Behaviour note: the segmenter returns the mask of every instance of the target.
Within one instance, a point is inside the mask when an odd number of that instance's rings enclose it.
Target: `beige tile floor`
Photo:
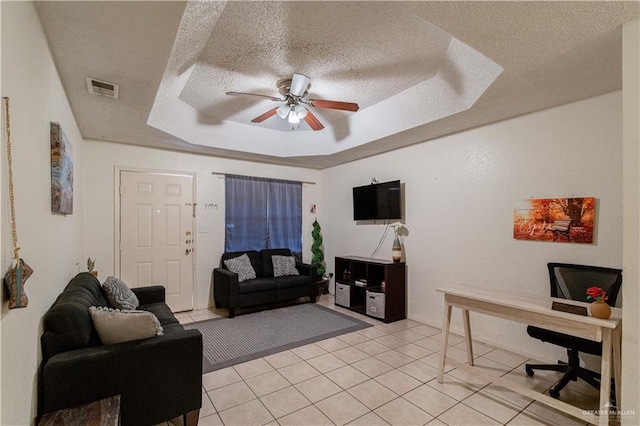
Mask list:
[[[387,324],[334,306],[332,295],[323,295],[318,303],[357,317],[375,326],[209,373],[203,376],[203,398],[199,425],[437,425],[586,425],[587,421],[573,418],[499,386],[470,376],[450,366],[441,385],[436,380],[440,341],[439,329],[410,320]],[[474,346],[477,366],[496,375],[506,376],[511,380],[542,392],[551,387],[560,376],[553,372],[537,372],[534,377],[526,377],[523,364],[531,360],[523,356],[477,342]],[[561,394],[561,399],[585,409],[598,409],[598,392],[582,382],[572,382]],[[225,310],[209,309],[177,314],[178,319],[184,323],[227,315]],[[451,335],[448,356],[463,361],[467,360],[463,337]],[[177,419],[167,424],[180,424],[182,420]]]

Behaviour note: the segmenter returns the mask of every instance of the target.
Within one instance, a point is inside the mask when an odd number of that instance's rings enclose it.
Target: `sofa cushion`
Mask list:
[[[274,277],[273,269],[272,256],[276,255],[285,256],[292,256],[290,249],[285,248],[283,249],[267,249],[260,251],[260,257],[264,273],[263,277]]]
[[[135,294],[139,301],[139,307],[145,305],[162,302],[166,302],[166,290],[164,286],[160,285],[150,285],[152,286],[139,287],[135,287],[131,289]]]
[[[88,309],[91,306],[109,306],[104,296],[98,279],[89,273],[85,272],[77,275],[71,280],[64,290],[58,297],[52,306],[43,317],[43,334],[41,338],[42,354],[45,360],[56,354],[67,351],[86,347],[100,345],[100,340],[93,326]]]
[[[135,310],[140,305],[137,297],[124,281],[112,276],[109,276],[102,285],[104,291],[110,307],[117,309]]]
[[[220,267],[228,269],[224,263],[225,260],[233,258],[238,257],[246,253],[256,274],[256,277],[260,277],[264,276],[263,269],[259,252],[252,250],[247,251],[235,252],[228,252],[223,254],[221,258]]]
[[[146,311],[153,313],[160,322],[160,324],[164,327],[170,324],[179,323],[179,322],[175,317],[168,305],[163,302],[153,303],[139,306],[137,310]]]
[[[293,276],[300,274],[296,268],[296,260],[294,256],[285,256],[275,255],[270,258],[272,258],[272,262],[274,274],[274,277]]]
[[[238,276],[238,282],[242,282],[256,278],[256,274],[254,269],[247,254],[246,253],[234,258],[226,259],[224,263],[228,270],[237,274]]]
[[[148,311],[132,310],[120,310],[104,307],[98,307],[92,306],[89,309],[93,324],[96,329],[102,343],[106,345],[145,339],[157,336],[163,335],[163,329],[155,315]]]
[[[266,291],[271,290],[275,290],[277,287],[276,281],[272,278],[255,278],[257,279],[249,280],[238,284],[238,293],[243,294]]]
[[[309,286],[311,284],[309,276],[297,275],[299,276],[288,276],[280,277],[275,279],[276,284],[279,289],[285,288],[305,286]]]

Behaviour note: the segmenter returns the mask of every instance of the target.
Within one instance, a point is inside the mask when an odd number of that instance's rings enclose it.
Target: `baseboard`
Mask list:
[[[557,359],[553,359],[540,355],[528,353],[517,347],[510,346],[503,343],[482,337],[483,336],[473,335],[473,340],[485,344],[529,358],[534,359],[539,362],[553,364],[557,363]],[[435,328],[442,329],[442,323],[435,324],[434,322],[422,317],[412,315],[408,315],[408,319],[409,319],[431,326]],[[450,332],[464,337],[464,330],[453,325],[450,326]]]

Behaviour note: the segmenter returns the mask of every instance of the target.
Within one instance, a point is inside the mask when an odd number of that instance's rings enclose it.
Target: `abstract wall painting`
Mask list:
[[[73,173],[72,146],[63,131],[59,123],[51,122],[50,127],[51,167],[51,211],[55,213],[68,214],[73,214]]]
[[[515,240],[526,240],[562,242],[593,244],[595,217],[595,197],[583,197],[581,198],[564,198],[530,199],[519,202],[514,211],[513,234]]]

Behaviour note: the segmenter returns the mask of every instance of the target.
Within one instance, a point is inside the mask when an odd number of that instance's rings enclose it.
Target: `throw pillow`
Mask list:
[[[247,254],[245,253],[238,257],[233,258],[225,260],[224,263],[228,270],[238,274],[238,282],[242,282],[247,280],[256,278],[256,274],[254,269]]]
[[[135,310],[139,305],[139,301],[137,297],[123,281],[113,276],[109,276],[102,285],[106,295],[107,300],[112,308],[119,309]]]
[[[296,266],[296,260],[294,256],[287,256],[274,255],[272,258],[273,269],[274,273],[274,277],[289,276],[299,275],[299,273],[295,266]]]
[[[89,310],[94,326],[102,343],[106,345],[144,339],[156,336],[163,335],[163,329],[158,319],[153,313],[139,310],[126,310],[122,311],[115,309],[104,307],[99,307],[91,306]]]

